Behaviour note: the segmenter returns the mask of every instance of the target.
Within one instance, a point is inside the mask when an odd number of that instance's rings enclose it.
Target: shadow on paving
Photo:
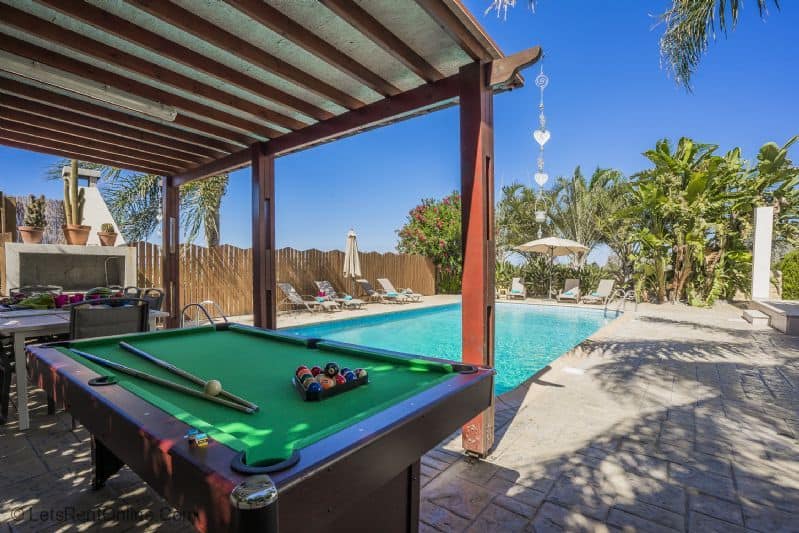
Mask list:
[[[146,531],[182,532],[195,531],[193,527],[135,474],[126,467],[110,479],[102,490],[94,491],[91,487],[92,474],[90,436],[84,428],[71,431],[71,417],[62,411],[53,416],[47,415],[44,394],[41,390],[33,389],[30,396],[31,429],[20,432],[15,419],[0,428],[0,532],[57,531],[61,532],[90,530],[117,531]]]
[[[591,356],[602,361],[586,370],[591,379],[617,402],[637,407],[638,415],[616,423],[585,440],[564,438],[559,449],[570,451],[548,456],[535,450],[536,443],[517,440],[487,461],[456,460],[450,467],[425,479],[421,511],[422,531],[601,531],[621,529],[639,531],[720,531],[799,532],[799,354],[797,340],[749,331],[736,336],[749,342],[618,341],[593,343]],[[507,430],[517,411],[508,409],[506,425],[498,430],[498,445],[513,432]],[[558,427],[535,427],[536,431],[560,432]],[[443,451],[454,452],[457,447],[445,445]],[[536,409],[532,403],[522,410]]]

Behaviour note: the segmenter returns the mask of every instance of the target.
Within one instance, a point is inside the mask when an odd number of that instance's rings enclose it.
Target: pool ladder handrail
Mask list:
[[[221,307],[215,302],[211,300],[206,300],[199,303],[189,303],[182,308],[180,316],[181,318],[181,322],[180,326],[181,328],[185,327],[185,320],[186,316],[185,311],[190,308],[195,307],[204,314],[210,325],[215,325],[216,323],[206,308],[207,305],[211,305],[225,323],[229,323],[227,317]],[[199,312],[195,321],[195,325],[199,327]]]

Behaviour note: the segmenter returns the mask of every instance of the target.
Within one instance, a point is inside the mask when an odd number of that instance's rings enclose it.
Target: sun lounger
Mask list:
[[[581,301],[585,303],[595,303],[606,304],[611,295],[612,294],[615,282],[611,279],[601,279],[596,291],[586,295],[581,298]]]
[[[573,301],[578,302],[580,298],[579,280],[570,278],[565,280],[564,289],[558,293],[556,297],[559,302],[563,300],[569,300]]]
[[[280,302],[280,306],[286,306],[292,309],[306,310],[312,312],[322,310],[332,312],[342,310],[336,302],[328,300],[324,298],[307,295],[300,295],[290,283],[277,283],[278,286],[285,296],[284,300]]]
[[[386,295],[397,294],[400,298],[404,298],[409,301],[416,302],[421,302],[423,298],[423,294],[416,293],[409,288],[406,288],[398,290],[394,287],[390,280],[386,278],[378,278],[377,280]]]
[[[315,281],[316,286],[319,288],[320,292],[324,292],[327,298],[337,303],[344,308],[349,309],[362,309],[365,305],[364,301],[345,294],[342,296],[338,294],[330,282],[324,280],[322,281]]]
[[[375,289],[367,279],[357,279],[356,281],[363,291],[371,300],[383,303],[387,302],[394,303],[405,303],[409,301],[407,298],[402,298],[397,294],[386,294]]]
[[[507,298],[520,298],[524,300],[526,297],[526,288],[520,277],[512,278],[511,286],[507,294]]]

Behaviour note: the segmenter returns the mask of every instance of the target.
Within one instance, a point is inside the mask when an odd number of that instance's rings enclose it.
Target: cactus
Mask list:
[[[100,231],[104,233],[116,233],[113,224],[109,223],[102,223],[101,226]]]
[[[43,195],[38,198],[31,194],[25,210],[24,221],[24,225],[30,227],[44,229],[47,225],[45,213],[46,200]]]
[[[85,191],[78,188],[78,160],[72,160],[70,174],[64,178],[64,207],[66,222],[69,225],[82,225],[85,203]]]

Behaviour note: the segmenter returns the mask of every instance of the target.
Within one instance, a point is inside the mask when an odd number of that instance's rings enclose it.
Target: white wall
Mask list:
[[[117,246],[126,244],[98,188],[94,187],[81,187],[85,192],[84,225],[88,225],[92,227],[87,244],[92,245],[100,245],[97,233],[103,223],[112,223],[118,235],[116,242]]]
[[[754,220],[753,251],[752,282],[751,299],[768,299],[770,290],[771,260],[773,221],[773,207],[760,207],[755,209]]]

